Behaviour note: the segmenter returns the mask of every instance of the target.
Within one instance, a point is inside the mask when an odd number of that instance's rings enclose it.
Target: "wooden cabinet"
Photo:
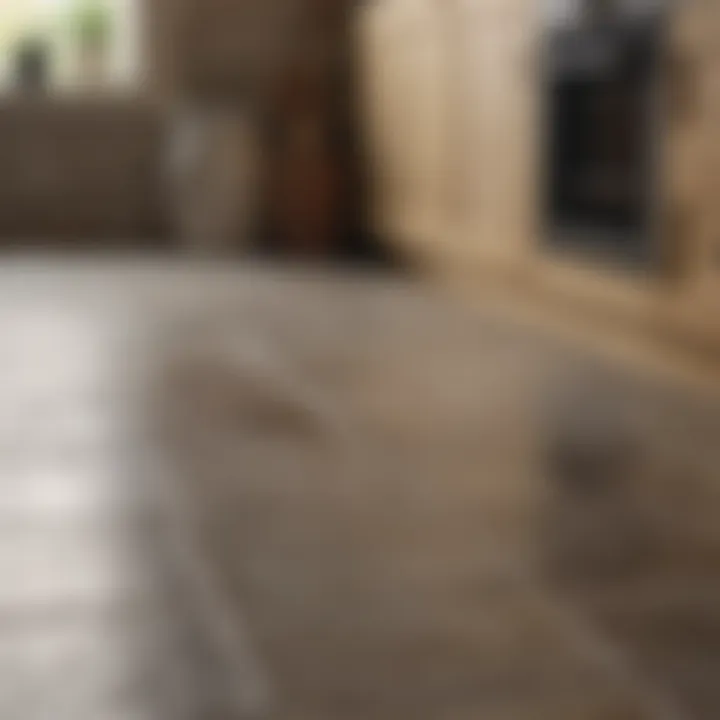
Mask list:
[[[82,99],[18,99],[7,99],[0,104],[0,236],[18,238],[35,236],[41,238],[95,239],[113,237],[128,239],[155,237],[163,228],[162,170],[163,125],[160,113],[153,107],[140,102]]]
[[[351,19],[351,0],[187,0],[182,36],[183,80],[180,84],[183,97],[200,106],[209,102],[236,103],[250,106],[258,122],[262,165],[264,230],[261,242],[281,254],[324,256],[342,249],[359,215],[354,209],[357,196],[356,138],[353,133]]]

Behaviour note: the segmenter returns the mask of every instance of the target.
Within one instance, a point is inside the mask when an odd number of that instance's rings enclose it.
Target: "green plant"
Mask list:
[[[79,43],[84,46],[101,47],[108,43],[112,30],[112,17],[110,9],[104,0],[80,0],[77,5],[71,17],[74,33]]]

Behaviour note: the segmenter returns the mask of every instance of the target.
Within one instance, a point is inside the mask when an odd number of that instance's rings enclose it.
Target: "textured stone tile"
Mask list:
[[[720,413],[713,403],[566,346],[545,333],[461,310],[418,288],[395,281],[196,267],[165,268],[118,264],[42,268],[31,264],[0,268],[0,360],[0,578],[0,718],[229,720],[241,708],[263,717],[283,719],[618,720],[716,717],[720,703],[711,684],[718,666],[716,450]],[[562,477],[554,453],[570,443],[572,463],[592,470],[595,491]],[[620,528],[642,526],[639,546],[604,542]],[[577,453],[578,432],[589,425],[599,453]],[[608,417],[615,435],[581,415]],[[167,484],[157,487],[154,460],[169,474]],[[213,605],[215,581],[227,605]],[[616,436],[634,452],[616,454]]]

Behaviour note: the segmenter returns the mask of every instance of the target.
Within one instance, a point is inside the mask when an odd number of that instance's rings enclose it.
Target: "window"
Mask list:
[[[140,68],[140,33],[139,0],[0,0],[0,89],[6,91],[36,85],[52,90],[66,90],[128,87],[136,81]]]

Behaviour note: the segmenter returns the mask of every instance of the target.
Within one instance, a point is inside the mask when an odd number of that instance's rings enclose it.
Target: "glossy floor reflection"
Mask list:
[[[117,302],[111,287],[105,292],[84,273],[57,274],[41,267],[3,269],[0,302],[0,536],[0,717],[4,720],[195,720],[223,712],[202,674],[208,671],[199,626],[176,592],[176,573],[156,535],[159,509],[149,484],[139,471],[138,448],[133,446],[129,421],[127,303]]]

